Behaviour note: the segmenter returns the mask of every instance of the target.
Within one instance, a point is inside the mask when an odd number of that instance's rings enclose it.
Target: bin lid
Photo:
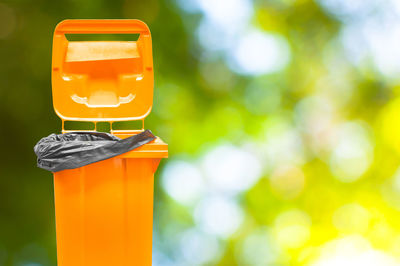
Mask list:
[[[52,89],[54,110],[62,120],[99,122],[97,121],[116,121],[143,120],[150,112],[152,108],[154,83],[151,38],[150,30],[145,23],[140,20],[64,20],[56,26],[53,39],[52,66]],[[139,34],[138,41],[69,41],[65,34]]]

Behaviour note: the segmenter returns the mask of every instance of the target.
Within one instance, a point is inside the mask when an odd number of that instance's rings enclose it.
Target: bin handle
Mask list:
[[[62,48],[67,42],[65,34],[140,34],[139,39],[143,41],[143,51],[144,69],[151,72],[153,71],[152,44],[150,31],[147,25],[142,21],[135,19],[72,19],[70,20],[63,20],[55,28],[53,40],[53,71],[60,69],[63,60],[64,52]]]
[[[143,22],[139,20],[133,19],[77,19],[75,20],[65,20],[61,22],[56,26],[55,31],[55,35],[62,34],[110,34],[114,33],[119,34],[133,34],[137,33],[141,34],[150,35],[150,31],[147,25]]]

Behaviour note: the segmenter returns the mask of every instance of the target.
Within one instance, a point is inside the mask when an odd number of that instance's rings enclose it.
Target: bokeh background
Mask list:
[[[137,18],[147,22],[152,31],[155,71],[155,92],[154,109],[144,124],[169,144],[170,159],[164,160],[156,176],[154,239],[154,265],[313,265],[320,266],[343,265],[399,265],[400,257],[400,2],[396,0],[150,0],[143,1],[44,0],[0,0],[0,166],[0,265],[35,266],[56,265],[53,187],[51,174],[36,167],[33,146],[40,138],[61,130],[61,124],[52,107],[51,88],[51,55],[52,33],[56,24],[65,18]]]

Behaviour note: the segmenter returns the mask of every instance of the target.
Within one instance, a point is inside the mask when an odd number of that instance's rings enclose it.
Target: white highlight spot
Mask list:
[[[183,233],[180,243],[180,249],[184,258],[186,263],[182,265],[202,265],[210,262],[217,259],[221,254],[222,248],[220,244],[216,238],[210,235],[204,233],[195,229],[189,229]]]
[[[237,231],[241,224],[244,218],[243,212],[237,203],[232,200],[228,198],[218,197],[215,196],[204,199],[196,208],[194,214],[196,222],[205,232],[218,236],[222,238],[227,238]]]
[[[246,237],[241,245],[238,245],[238,249],[236,251],[236,255],[239,261],[238,265],[255,265],[253,266],[275,265],[277,264],[276,260],[278,259],[280,254],[276,247],[271,243],[273,240],[268,228],[259,228],[254,232],[247,236]]]
[[[381,251],[373,249],[368,241],[364,238],[357,235],[349,236],[329,242],[321,248],[321,254],[319,258],[310,265],[315,266],[352,266],[356,265],[369,266],[392,266],[399,265],[400,262],[393,257]]]
[[[170,196],[175,200],[180,203],[186,205],[190,205],[196,202],[203,195],[204,189],[204,181],[199,170],[192,164],[184,161],[173,161],[168,163],[162,174],[162,183],[163,187],[168,194]]]
[[[212,186],[219,191],[230,193],[239,193],[252,187],[258,180],[261,176],[261,166],[259,160],[251,153],[229,144],[216,147],[205,155],[202,163],[207,179]]]
[[[364,233],[368,228],[371,216],[367,209],[358,204],[354,203],[352,204],[348,204],[343,206],[336,210],[333,216],[333,223],[336,228],[341,231],[345,233]]]
[[[298,248],[304,245],[308,240],[310,236],[310,232],[311,222],[310,218],[306,212],[299,210],[291,210],[283,213],[278,216],[275,222],[275,231],[276,239],[280,246],[284,248]]]
[[[237,28],[247,24],[251,17],[253,13],[253,9],[252,2],[248,0],[220,0],[216,1],[212,0],[197,0],[198,5],[205,15],[207,19],[217,26],[229,31],[229,30],[233,31]]]
[[[277,72],[285,68],[289,62],[290,58],[290,50],[289,45],[285,38],[275,34],[271,34],[254,29],[241,36],[237,43],[232,49],[231,54],[230,67],[236,72],[247,75],[259,75]]]
[[[336,145],[331,156],[330,163],[331,170],[337,179],[343,182],[353,182],[357,180],[368,170],[373,158],[373,146],[366,130],[360,123],[348,122],[339,127]]]

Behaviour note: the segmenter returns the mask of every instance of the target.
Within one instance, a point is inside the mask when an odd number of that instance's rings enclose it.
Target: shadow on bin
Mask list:
[[[151,265],[152,250],[153,198],[154,174],[161,159],[168,157],[168,145],[149,131],[139,130],[114,130],[112,124],[118,121],[143,120],[150,113],[152,106],[154,80],[150,30],[143,22],[136,20],[66,20],[58,24],[54,32],[53,47],[52,78],[53,103],[56,113],[62,120],[62,130],[64,134],[50,136],[41,140],[35,147],[39,166],[54,172],[58,266]],[[138,41],[85,41],[71,42],[67,40],[65,34],[140,34]],[[79,132],[64,129],[65,121],[110,122],[111,134],[92,131]]]

